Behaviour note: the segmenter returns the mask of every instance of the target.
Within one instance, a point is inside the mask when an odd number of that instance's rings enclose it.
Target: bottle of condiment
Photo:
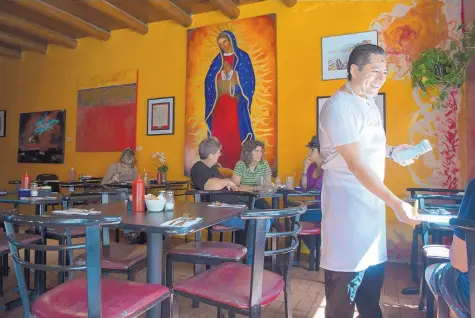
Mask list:
[[[144,176],[143,180],[145,185],[148,185],[149,180],[148,175],[148,174],[145,170],[144,168]]]
[[[31,181],[31,179],[26,170],[25,173],[22,177],[21,180],[21,189],[30,189]]]
[[[144,181],[140,178],[140,175],[138,175],[137,179],[135,179],[132,185],[132,212],[144,212],[145,210],[145,185]]]
[[[75,170],[72,166],[72,168],[70,168],[69,175],[69,181],[71,182],[75,180]]]

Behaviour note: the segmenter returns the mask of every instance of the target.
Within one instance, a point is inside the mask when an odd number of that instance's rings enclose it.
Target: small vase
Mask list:
[[[167,182],[166,173],[167,172],[163,171],[161,173],[161,184],[163,184]]]
[[[162,175],[161,171],[158,171],[157,174],[156,180],[157,184],[161,184],[162,182]]]

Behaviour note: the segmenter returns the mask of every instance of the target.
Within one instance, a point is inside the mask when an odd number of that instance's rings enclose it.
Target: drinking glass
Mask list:
[[[286,179],[286,185],[287,189],[292,190],[294,189],[294,183],[293,176],[288,176]]]

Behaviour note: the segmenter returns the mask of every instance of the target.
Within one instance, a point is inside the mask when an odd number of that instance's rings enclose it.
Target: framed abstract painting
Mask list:
[[[147,123],[147,135],[170,135],[174,134],[174,97],[167,97],[163,98],[150,99],[148,100]]]
[[[383,126],[385,131],[386,131],[386,94],[384,93],[379,93],[378,95],[374,97],[375,102],[379,109],[381,114]],[[330,97],[331,96],[324,96],[320,97],[317,97],[317,106],[316,127],[316,133],[318,136],[318,128],[320,113],[322,108],[326,102]]]
[[[56,110],[52,111],[48,111],[25,113],[20,113],[19,132],[19,142],[17,162],[22,163],[39,163],[60,164],[64,163],[65,145],[65,132],[66,110]]]
[[[353,48],[361,44],[378,44],[378,31],[369,31],[367,32],[355,33],[335,36],[323,37],[322,40],[322,80],[326,80],[343,79],[347,78],[347,67],[349,56]]]
[[[5,137],[6,135],[6,110],[1,110],[0,113],[0,137]]]

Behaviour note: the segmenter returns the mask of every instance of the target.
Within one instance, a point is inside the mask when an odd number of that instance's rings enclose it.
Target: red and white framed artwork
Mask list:
[[[147,135],[170,135],[174,134],[174,97],[166,97],[162,98],[148,99],[148,106],[147,129]]]

